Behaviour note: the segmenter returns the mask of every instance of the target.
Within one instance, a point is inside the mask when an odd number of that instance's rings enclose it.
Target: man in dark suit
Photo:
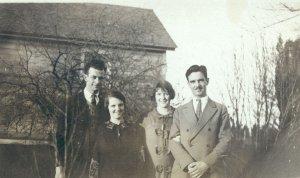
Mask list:
[[[193,95],[193,99],[189,102],[177,108],[174,113],[173,120],[173,124],[170,131],[170,148],[175,160],[172,170],[172,178],[214,178],[223,177],[214,168],[217,161],[227,149],[231,137],[230,126],[227,110],[225,106],[211,100],[207,95],[206,90],[209,80],[207,76],[207,70],[205,66],[192,65],[186,72],[186,78]]]
[[[106,74],[106,66],[100,54],[88,54],[88,61],[84,68],[85,89],[69,100],[68,118],[67,121],[68,124],[66,142],[64,139],[64,135],[65,128],[64,119],[61,119],[58,123],[57,139],[58,151],[58,164],[56,168],[56,178],[88,178],[88,173],[92,152],[95,142],[95,136],[100,125],[104,123],[103,102],[103,95],[102,82]],[[65,169],[66,175],[64,176],[61,169]],[[64,150],[67,150],[66,158]]]

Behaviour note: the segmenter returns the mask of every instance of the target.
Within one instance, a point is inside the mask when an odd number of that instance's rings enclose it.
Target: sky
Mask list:
[[[177,92],[187,101],[191,96],[185,77],[185,71],[193,64],[204,65],[207,67],[210,80],[208,87],[208,94],[210,98],[224,104],[230,108],[230,104],[226,87],[234,82],[233,73],[233,57],[236,53],[238,63],[244,67],[242,76],[250,94],[250,99],[253,99],[253,82],[256,70],[254,54],[260,53],[262,46],[267,46],[268,49],[272,49],[276,45],[279,34],[284,40],[300,38],[300,11],[296,12],[291,12],[282,5],[285,4],[296,9],[300,7],[300,0],[240,0],[137,0],[104,0],[82,1],[72,1],[66,0],[63,2],[89,2],[128,6],[143,8],[152,9],[158,17],[178,47],[173,51],[167,51],[167,68],[166,79],[171,82]],[[36,0],[31,2],[46,2],[48,1]],[[254,121],[250,119],[247,123],[251,125]],[[20,0],[14,2],[29,2]],[[62,2],[53,0],[47,2]]]
[[[190,100],[191,94],[185,78],[185,71],[193,64],[204,65],[207,67],[210,80],[208,87],[208,95],[213,99],[226,105],[231,113],[232,111],[228,95],[227,86],[231,86],[234,82],[233,73],[233,56],[236,54],[238,62],[243,67],[242,72],[242,79],[249,94],[248,114],[247,119],[242,121],[244,124],[253,125],[255,121],[253,116],[254,98],[253,81],[256,80],[255,54],[260,55],[262,47],[265,46],[271,51],[275,46],[280,35],[284,40],[300,37],[300,16],[297,16],[300,12],[291,12],[282,5],[282,3],[295,8],[300,8],[300,1],[256,0],[242,0],[238,1],[234,0],[211,0],[207,1],[201,0],[158,0],[120,1],[106,0],[101,2],[110,4],[125,5],[144,8],[153,9],[156,14],[172,38],[178,46],[175,51],[167,51],[167,70],[166,79],[171,82],[175,89],[181,97],[186,98],[185,102]],[[290,18],[287,22],[283,20]]]

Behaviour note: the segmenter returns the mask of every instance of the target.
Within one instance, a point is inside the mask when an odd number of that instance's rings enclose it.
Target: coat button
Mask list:
[[[156,166],[156,170],[158,173],[162,173],[164,168],[163,165],[158,165]]]
[[[208,131],[211,131],[211,128],[208,128]]]
[[[188,132],[189,132],[189,129],[185,130]]]

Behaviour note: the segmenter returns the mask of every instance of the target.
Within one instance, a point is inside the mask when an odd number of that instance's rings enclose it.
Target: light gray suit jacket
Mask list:
[[[193,102],[191,101],[188,103],[177,108],[174,113],[173,120],[173,124],[170,131],[170,148],[175,160],[172,171],[172,177],[189,178],[189,174],[187,172],[187,166],[191,163],[197,161],[202,161],[208,164],[211,169],[207,175],[201,177],[219,177],[213,169],[216,162],[227,149],[231,137],[229,117],[225,106],[208,99],[207,105],[206,105],[201,117],[198,120],[194,111]],[[179,142],[172,139],[180,135],[180,142]]]

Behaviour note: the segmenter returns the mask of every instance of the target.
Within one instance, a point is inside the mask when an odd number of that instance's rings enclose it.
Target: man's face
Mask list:
[[[196,97],[202,97],[206,96],[206,86],[208,85],[208,81],[207,80],[203,74],[203,73],[199,71],[200,72],[192,72],[188,77],[188,82],[190,89],[191,87],[192,94]]]
[[[100,70],[92,67],[90,67],[86,75],[85,76],[86,88],[90,93],[94,93],[100,90],[101,86],[101,84],[105,76],[105,72],[104,70]]]

